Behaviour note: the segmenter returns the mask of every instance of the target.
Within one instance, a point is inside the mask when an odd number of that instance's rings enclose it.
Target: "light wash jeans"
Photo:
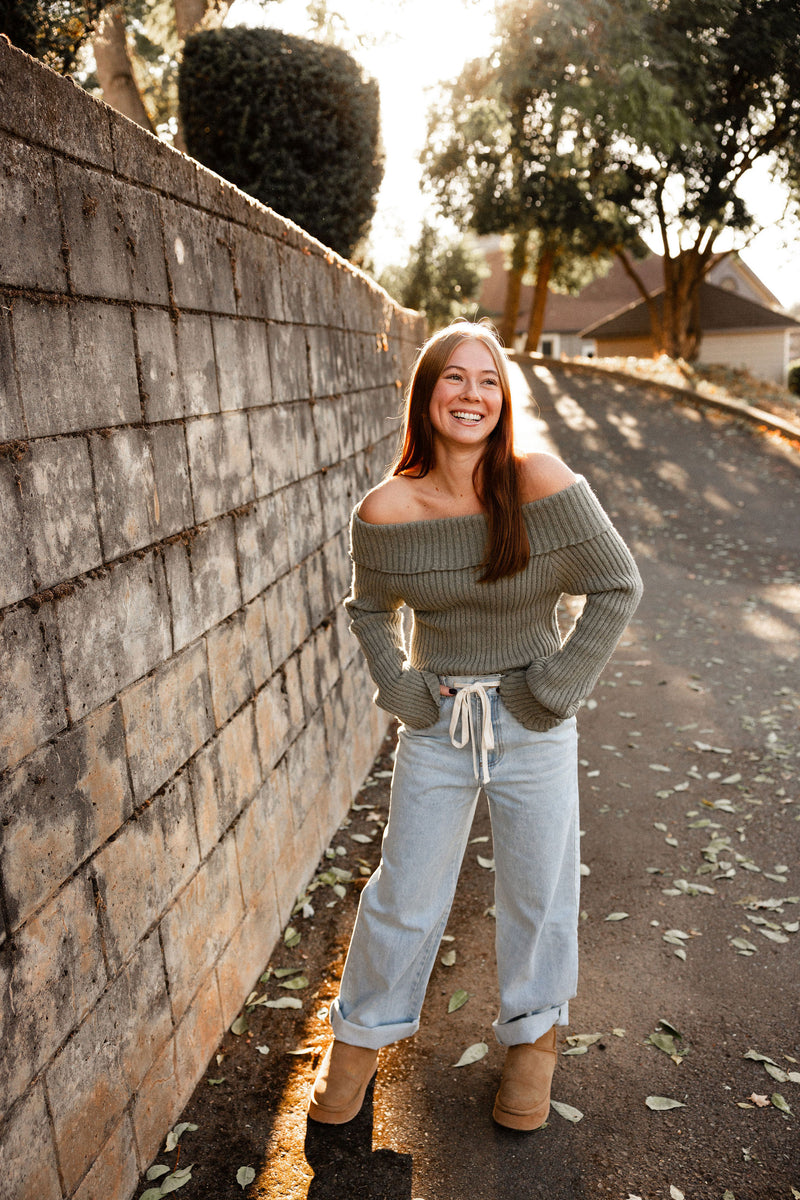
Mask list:
[[[419,731],[400,726],[388,821],[383,836],[381,863],[364,887],[337,1000],[331,1006],[330,1021],[337,1039],[374,1050],[416,1033],[428,982],[447,921],[480,790],[475,761],[480,762],[481,697],[468,695],[477,746],[452,744],[449,726],[455,698],[443,696],[437,724]],[[528,731],[505,708],[496,689],[487,689],[493,745],[486,753],[489,781],[482,785],[489,801],[495,857],[496,945],[501,1009],[493,1027],[499,1043],[510,1045],[535,1041],[555,1024],[568,1023],[568,1003],[577,987],[577,933],[580,878],[576,723],[573,717],[544,733]],[[442,683],[459,689],[479,681],[478,677],[442,677]]]

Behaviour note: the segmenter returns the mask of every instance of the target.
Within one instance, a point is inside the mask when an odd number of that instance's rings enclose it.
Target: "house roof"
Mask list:
[[[723,288],[704,282],[699,288],[699,321],[701,330],[705,333],[739,330],[781,330],[800,327],[800,322],[784,313],[779,312]],[[652,332],[646,302],[640,299],[581,329],[581,336],[596,338],[646,336]],[[663,287],[651,293],[660,314],[663,310],[664,291]]]

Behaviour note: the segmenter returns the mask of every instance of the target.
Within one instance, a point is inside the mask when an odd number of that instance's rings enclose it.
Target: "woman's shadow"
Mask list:
[[[304,1150],[306,1159],[315,1175],[307,1193],[307,1200],[386,1200],[412,1200],[412,1156],[385,1149],[372,1150],[373,1124],[373,1095],[375,1079],[367,1090],[361,1111],[356,1118],[344,1125],[321,1124],[308,1118]]]

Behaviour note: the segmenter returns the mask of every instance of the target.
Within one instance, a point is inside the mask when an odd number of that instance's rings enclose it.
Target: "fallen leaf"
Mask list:
[[[198,1125],[187,1122],[183,1122],[175,1126],[168,1132],[165,1143],[165,1151],[170,1152],[176,1148],[184,1132],[192,1132],[198,1129]]]
[[[456,950],[450,950],[441,956],[440,961],[443,966],[450,967],[455,964],[457,956]]]
[[[296,947],[302,938],[300,932],[290,925],[286,929],[284,933],[283,940],[285,945],[290,948]]]
[[[685,1196],[683,1191],[682,1191],[674,1185],[670,1185],[670,1200],[685,1200]]]
[[[782,1095],[778,1093],[774,1093],[771,1097],[771,1101],[772,1105],[782,1112],[788,1115],[792,1115],[792,1110]]]
[[[648,1096],[645,1101],[646,1106],[653,1111],[666,1111],[674,1108],[687,1106],[683,1103],[673,1099],[661,1096]]]
[[[781,1068],[769,1063],[764,1063],[764,1067],[767,1073],[777,1082],[784,1083],[789,1081],[789,1074]]]
[[[265,1002],[264,1006],[275,1009],[286,1009],[291,1008],[302,1009],[302,1001],[294,997],[281,997],[275,1000]]]
[[[279,968],[273,971],[275,978],[284,979],[291,976],[300,974],[304,968],[298,967],[290,967],[288,968]],[[251,1003],[250,998],[246,1003]]]
[[[611,1031],[614,1036],[621,1038],[626,1035],[626,1029],[619,1027],[614,1027]]]
[[[168,1166],[161,1164],[155,1164],[146,1171],[146,1180],[151,1181],[169,1173],[170,1169]]]
[[[460,1058],[453,1066],[460,1067],[472,1064],[482,1059],[488,1052],[488,1045],[484,1042],[478,1042],[467,1048],[462,1054]]]
[[[558,1115],[571,1122],[576,1123],[583,1119],[584,1114],[576,1108],[566,1103],[551,1100],[551,1107],[555,1110]]]
[[[746,1098],[754,1103],[758,1107],[768,1107],[770,1103],[768,1096],[754,1093]]]
[[[756,1051],[750,1049],[743,1055],[743,1059],[759,1062],[770,1063],[774,1066],[777,1066],[773,1059],[767,1056],[763,1055]]]
[[[626,912],[612,912],[606,916],[605,921],[610,922],[617,922],[628,918],[629,914]]]
[[[307,977],[301,974],[285,980],[279,984],[279,987],[286,989],[296,990],[303,989],[309,986],[309,981]]]
[[[255,1178],[256,1172],[251,1166],[243,1166],[237,1171],[236,1180],[240,1187],[244,1190]]]
[[[452,1013],[463,1007],[469,999],[469,995],[467,991],[459,988],[450,998],[447,1009],[448,1013]]]
[[[596,1043],[602,1039],[604,1033],[592,1033],[588,1034],[583,1034],[569,1035],[566,1039],[569,1045],[573,1047],[588,1047]]]
[[[361,844],[369,844],[373,840],[371,836],[361,833],[355,833],[350,835],[351,840]]]
[[[185,1168],[180,1169],[165,1177],[161,1184],[160,1193],[163,1196],[177,1190],[182,1187],[192,1179],[191,1172],[193,1164],[191,1164]]]
[[[675,1042],[674,1036],[665,1032],[655,1032],[646,1039],[647,1043],[651,1044],[663,1052],[670,1056],[674,1055],[678,1052]]]
[[[478,865],[485,869],[494,871],[495,867],[495,858],[489,859],[479,856],[477,856]]]
[[[255,1048],[261,1055],[265,1055],[269,1053],[270,1048],[266,1045],[260,1045]]]
[[[248,1030],[249,1026],[245,1014],[240,1014],[233,1022],[230,1028],[232,1033],[237,1036],[240,1036]]]

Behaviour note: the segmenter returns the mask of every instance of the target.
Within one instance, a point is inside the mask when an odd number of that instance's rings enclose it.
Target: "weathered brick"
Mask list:
[[[275,906],[275,884],[273,870],[278,857],[279,827],[286,819],[286,813],[280,806],[281,799],[285,799],[285,773],[279,768],[275,768],[237,821],[235,833],[241,885],[246,910]]]
[[[199,856],[191,796],[186,773],[181,773],[145,808],[124,826],[119,835],[96,856],[93,867],[101,902],[100,914],[109,962],[116,970],[129,958],[138,942],[150,927],[162,914],[199,865]]]
[[[0,1114],[22,1095],[31,1079],[36,1076],[68,1034],[76,1027],[98,997],[106,981],[92,886],[86,875],[80,872],[0,949],[0,1016],[4,1034],[4,1049],[0,1061]]]
[[[59,1180],[51,1125],[45,1103],[42,1084],[38,1081],[7,1115],[0,1128],[0,1161],[3,1165],[3,1186],[8,1197],[14,1200],[62,1200],[62,1192]]]
[[[306,339],[304,329],[296,326],[271,323],[268,327],[269,359],[272,371],[272,401],[283,403],[307,398],[309,394],[309,380]]]
[[[256,742],[253,706],[248,705],[197,755],[190,768],[190,773],[201,856],[208,855],[241,810],[252,800],[261,783],[261,771]]]
[[[226,518],[202,528],[188,545],[177,543],[164,548],[163,555],[172,613],[175,650],[179,649],[201,636],[241,606],[242,601],[237,571],[233,519]]]
[[[42,140],[44,133],[53,147],[77,159],[112,169],[113,164],[110,139],[107,106],[91,98],[81,89],[77,89],[72,80],[46,68],[32,65],[30,57],[3,41],[0,45],[0,76],[4,82],[4,125],[21,137],[36,142]]]
[[[187,761],[212,734],[214,727],[205,645],[198,642],[159,667],[157,671],[143,679],[123,694],[121,698],[128,757],[136,802],[141,803],[148,798]]]
[[[7,912],[13,928],[49,897],[94,850],[116,832],[133,809],[128,781],[121,715],[118,705],[114,702],[32,754],[15,771],[0,777],[0,818],[3,828],[0,858]]]
[[[310,624],[312,628],[317,626],[330,615],[333,604],[327,570],[326,557],[323,548],[309,556],[301,565],[300,569],[306,598]]]
[[[35,441],[16,465],[19,478],[20,497],[33,577],[37,588],[48,587],[98,566],[102,560],[93,495],[91,464],[87,442],[82,438]]]
[[[261,895],[255,907],[247,912],[242,923],[219,959],[216,969],[224,1023],[226,1027],[230,1026],[242,1007],[242,1003],[256,985],[266,962],[280,934],[280,927],[272,871],[268,868],[271,888]]]
[[[329,582],[332,607],[339,607],[350,591],[352,568],[352,562],[349,555],[349,522],[348,527],[342,529],[324,544],[323,553],[325,558],[326,576]]]
[[[57,177],[69,255],[69,271],[73,289],[76,294],[167,305],[169,298],[157,203],[153,194],[77,164],[57,160]]]
[[[187,422],[186,430],[196,521],[202,522],[240,506],[253,498],[254,490],[249,434],[246,414],[233,412],[198,417]]]
[[[138,354],[141,362],[142,396],[146,421],[153,422],[174,419],[184,414],[182,382],[178,367],[175,334],[171,314],[161,310],[136,307],[133,314]]]
[[[349,528],[351,514],[360,497],[353,474],[347,462],[331,466],[322,478],[321,487],[323,498],[322,512],[324,533],[326,540],[334,537],[343,529]]]
[[[130,1116],[126,1114],[106,1142],[85,1178],[76,1191],[73,1200],[107,1200],[111,1197],[131,1197],[137,1188],[139,1174],[134,1137]]]
[[[256,702],[256,728],[260,756],[263,772],[270,772],[286,750],[288,744],[291,725],[289,716],[288,697],[284,689],[283,676],[278,672],[258,695]]]
[[[313,474],[318,471],[320,466],[316,432],[313,420],[312,407],[309,401],[304,400],[295,402],[292,406],[295,443],[298,467],[301,478]]]
[[[36,614],[27,608],[12,610],[0,617],[0,738],[0,771],[13,767],[23,758],[67,725],[57,646],[57,634],[51,606],[45,604]]]
[[[47,1089],[62,1173],[67,1193],[71,1191],[103,1147],[146,1072],[171,1033],[171,1021],[157,933],[148,938],[125,972],[119,975],[46,1070]]]
[[[89,580],[71,595],[59,600],[57,609],[69,704],[74,721],[97,708],[130,683],[144,675],[171,653],[168,605],[161,562],[152,554],[144,558],[125,561]]]
[[[254,691],[254,685],[246,652],[244,627],[245,613],[240,610],[210,631],[206,636],[212,703],[216,727],[223,725]]]
[[[289,561],[285,513],[282,492],[261,499],[236,516],[236,538],[243,597],[246,602],[264,591],[273,581],[288,570]]]
[[[334,618],[337,629],[337,644],[340,667],[340,672],[344,675],[349,669],[350,665],[356,656],[361,653],[357,640],[350,630],[350,619],[341,603],[334,611]]]
[[[297,652],[284,663],[282,670],[284,680],[283,684],[287,699],[290,728],[290,738],[294,737],[302,727],[304,722],[306,709],[300,672],[300,653]]]
[[[300,677],[304,705],[306,713],[312,713],[319,707],[322,697],[321,682],[318,669],[316,650],[316,639],[313,634],[303,645],[298,653]]]
[[[196,209],[162,197],[160,201],[162,213],[168,270],[172,285],[172,298],[178,308],[201,309],[211,312],[235,314],[234,284],[231,257],[232,250],[231,231],[227,222],[212,218],[198,223]]]
[[[18,476],[17,466],[8,458],[0,457],[0,513],[2,513],[3,535],[0,539],[0,609],[12,604],[31,593],[34,589],[23,527],[17,482]]]
[[[275,871],[275,875],[281,926],[284,927],[289,920],[296,900],[312,877],[320,857],[329,839],[321,835],[316,811],[311,807],[297,829],[292,822],[285,822],[282,832],[280,855]]]
[[[233,834],[229,834],[215,849],[163,918],[160,926],[174,1020],[178,1020],[189,1006],[195,993],[211,970],[216,960],[244,915]]]
[[[307,334],[311,391],[315,399],[335,395],[342,392],[351,390],[346,381],[337,374],[333,335],[327,327],[315,326],[307,330]]]
[[[177,1060],[176,1038],[173,1034],[158,1055],[133,1098],[130,1110],[139,1154],[140,1173],[143,1173],[157,1155],[164,1142],[165,1132],[171,1128],[191,1093],[191,1089],[180,1085],[180,1065]]]
[[[225,1029],[216,974],[212,969],[203,981],[191,1005],[178,1026],[176,1033],[176,1050],[179,1067],[179,1086],[185,1103],[204,1074],[212,1054],[219,1044]],[[187,1137],[187,1147],[192,1144]]]
[[[106,560],[113,559],[193,525],[187,458],[182,425],[162,425],[149,430],[137,429],[116,430],[91,437],[92,455],[98,498],[98,511]]]
[[[115,174],[120,177],[140,183],[177,198],[186,200],[193,204],[197,198],[197,175],[202,168],[193,160],[151,134],[133,121],[112,110],[108,110]]]
[[[261,409],[250,410],[249,415],[256,496],[266,496],[296,479],[298,475],[298,467],[294,431],[294,418],[292,406],[274,405]]]
[[[233,235],[236,279],[238,290],[238,309],[240,314],[272,321],[284,320],[284,310],[276,243],[272,238],[241,226],[233,226]]]
[[[278,579],[265,594],[265,609],[271,658],[274,667],[280,666],[304,640],[311,628],[307,608],[303,573],[297,568]]]
[[[313,419],[317,437],[320,467],[327,468],[340,461],[344,453],[349,453],[351,448],[342,437],[341,420],[341,398],[325,398],[315,402],[313,408]]]
[[[24,420],[15,367],[15,359],[11,334],[11,309],[4,297],[0,295],[0,443],[24,438],[27,432]]]
[[[211,321],[208,316],[181,313],[175,322],[175,328],[179,375],[182,386],[184,409],[186,415],[201,415],[219,411],[220,405]]]
[[[293,820],[297,830],[303,824],[306,814],[316,805],[327,789],[330,773],[330,767],[325,736],[324,716],[321,709],[311,716],[306,726],[289,748],[286,755]]]
[[[310,323],[312,319],[311,305],[309,303],[309,271],[308,256],[303,254],[301,249],[284,243],[278,243],[277,247],[280,270],[281,286],[286,321],[296,324]]]
[[[33,287],[66,293],[66,273],[61,251],[61,233],[52,157],[35,148],[4,137],[0,150],[0,178],[2,182],[3,218],[0,224],[0,281],[20,287]]]
[[[126,308],[85,301],[58,305],[17,300],[14,305],[13,323],[22,402],[30,435],[36,437],[140,421],[141,415],[130,312]]]
[[[221,411],[230,411],[268,404],[271,398],[270,370],[266,328],[263,322],[217,317],[212,322]]]
[[[324,526],[326,520],[320,493],[320,478],[314,475],[302,480],[286,488],[284,494],[290,561],[300,562],[316,549],[320,547],[325,539]]]
[[[260,689],[272,673],[272,669],[267,632],[265,610],[263,597],[257,596],[244,610],[243,631],[246,657],[254,689]]]

